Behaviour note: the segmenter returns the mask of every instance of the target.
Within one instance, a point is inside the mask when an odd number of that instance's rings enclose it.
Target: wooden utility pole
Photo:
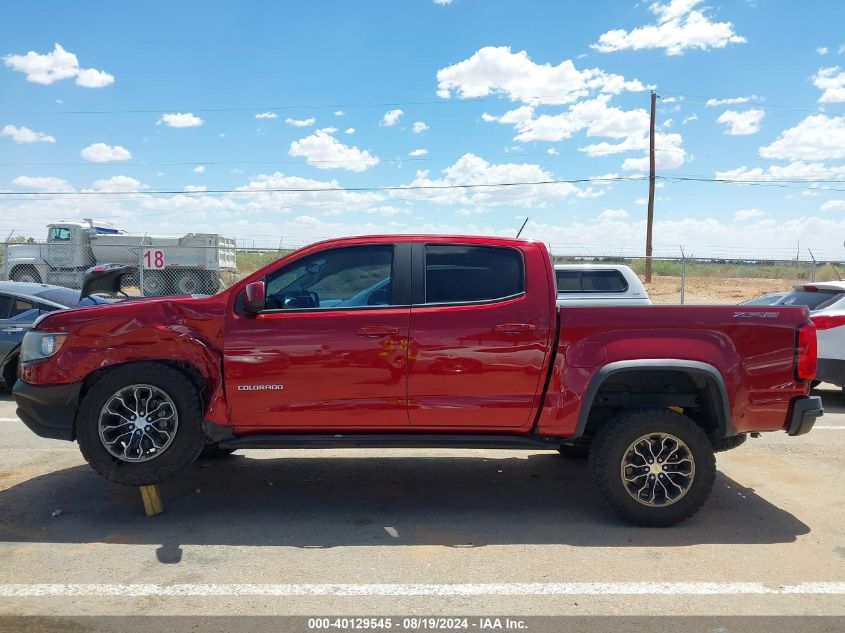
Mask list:
[[[648,210],[646,242],[646,255],[645,280],[648,284],[652,279],[652,235],[654,206],[655,184],[655,122],[656,100],[657,96],[653,90],[650,94],[650,122],[649,145],[649,166],[650,170],[649,181]]]

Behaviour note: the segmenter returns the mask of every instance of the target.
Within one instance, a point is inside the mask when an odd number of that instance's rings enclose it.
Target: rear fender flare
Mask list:
[[[583,437],[594,399],[601,386],[610,376],[620,373],[636,371],[675,371],[702,375],[707,378],[713,399],[713,408],[717,416],[716,423],[718,437],[725,437],[737,434],[731,422],[730,403],[722,375],[716,367],[707,363],[682,359],[644,359],[619,361],[606,364],[593,374],[585,392],[579,410],[574,437]]]

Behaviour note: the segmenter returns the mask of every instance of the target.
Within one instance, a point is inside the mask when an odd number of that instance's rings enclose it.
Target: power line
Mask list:
[[[79,195],[88,196],[133,194],[154,195],[169,195],[184,194],[188,195],[217,194],[293,193],[342,192],[363,192],[460,189],[549,185],[562,184],[579,184],[595,182],[607,182],[645,180],[640,176],[618,176],[603,178],[587,178],[564,180],[549,180],[539,181],[436,185],[421,185],[369,187],[322,187],[242,189],[219,189],[199,191],[165,190],[106,190],[92,191],[88,190],[78,191],[65,190],[21,191],[0,191],[1,196],[14,195],[36,196],[43,195]]]

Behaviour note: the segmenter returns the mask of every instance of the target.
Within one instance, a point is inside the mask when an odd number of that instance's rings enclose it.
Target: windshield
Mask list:
[[[68,307],[74,306],[79,303],[80,295],[80,291],[67,288],[59,288],[57,287],[35,293],[36,297]]]

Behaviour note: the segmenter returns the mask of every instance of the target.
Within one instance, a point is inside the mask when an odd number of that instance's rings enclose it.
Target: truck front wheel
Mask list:
[[[194,462],[206,443],[201,424],[203,409],[197,389],[186,376],[172,367],[156,363],[140,363],[119,367],[107,373],[94,383],[83,398],[76,420],[76,435],[83,457],[99,473],[115,483],[136,486],[157,484],[185,470]]]
[[[665,409],[650,409],[624,413],[600,428],[592,445],[589,463],[592,476],[600,492],[613,510],[627,520],[640,525],[659,527],[671,526],[687,519],[696,513],[708,498],[714,482],[716,469],[713,446],[701,427],[688,417]]]
[[[18,282],[31,283],[42,283],[41,277],[36,269],[31,266],[20,266],[13,269],[10,275],[10,280]]]

